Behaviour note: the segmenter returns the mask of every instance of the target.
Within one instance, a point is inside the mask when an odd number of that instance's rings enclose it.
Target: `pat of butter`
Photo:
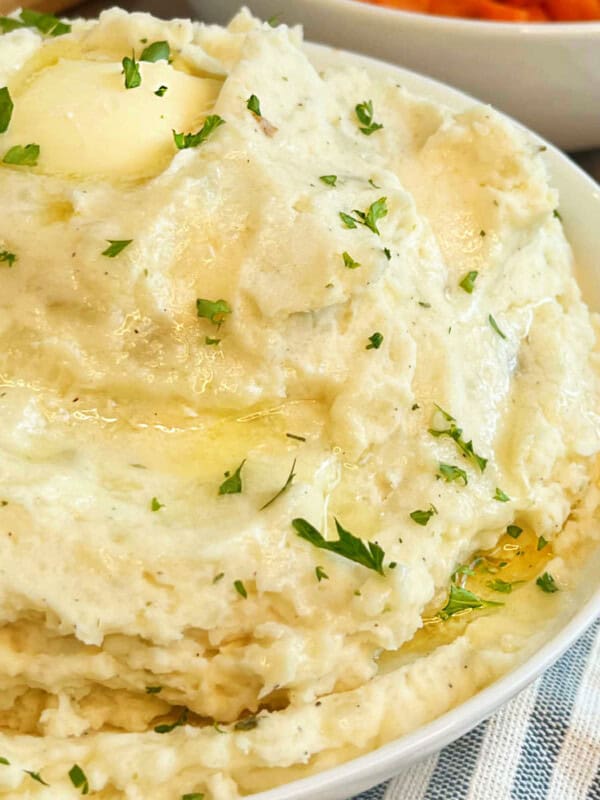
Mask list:
[[[6,149],[16,144],[37,143],[40,147],[39,170],[46,173],[86,176],[140,178],[156,174],[166,166],[175,153],[172,131],[196,131],[212,108],[221,87],[221,81],[196,77],[176,70],[165,61],[139,64],[142,82],[138,88],[126,89],[120,63],[62,59],[37,73],[14,98],[14,112],[10,127],[2,143]],[[168,87],[161,97],[154,93],[162,86]]]

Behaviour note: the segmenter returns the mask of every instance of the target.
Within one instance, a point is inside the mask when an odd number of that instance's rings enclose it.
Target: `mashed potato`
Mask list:
[[[371,750],[455,706],[525,658],[574,607],[573,591],[595,547],[596,455],[600,446],[597,325],[579,296],[571,254],[539,149],[486,106],[459,113],[411,95],[391,81],[342,64],[319,71],[304,53],[298,31],[261,24],[243,12],[225,29],[114,10],[53,37],[23,26],[0,35],[0,159],[0,794],[9,798],[72,798],[87,788],[100,798],[224,800],[277,785]]]

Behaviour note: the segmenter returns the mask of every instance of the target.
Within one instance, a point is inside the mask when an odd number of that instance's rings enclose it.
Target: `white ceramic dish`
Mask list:
[[[600,571],[600,551],[595,561],[588,565],[588,575],[575,590],[577,594],[576,609],[567,617],[558,633],[525,663],[450,712],[413,732],[366,755],[313,776],[251,796],[253,800],[341,800],[349,797],[388,778],[443,747],[468,731],[515,695],[552,664],[584,631],[600,613],[600,589],[597,584]],[[588,305],[600,311],[600,239],[597,222],[600,217],[600,187],[572,162],[552,146],[532,134],[534,143],[548,146],[545,156],[553,179],[561,194],[560,208],[566,230],[575,252],[579,269],[579,279]],[[381,74],[390,74],[410,91],[444,103],[457,110],[473,104],[472,99],[457,91],[417,74],[367,58],[308,44],[306,49],[312,61],[318,66],[341,61],[362,65]]]
[[[381,58],[425,74],[455,86],[515,117],[563,149],[578,150],[600,146],[600,22],[532,24],[485,22],[427,15],[384,8],[353,0],[245,0],[246,5],[264,20],[275,15],[288,24],[302,23],[308,39]],[[224,23],[236,12],[242,0],[189,0],[202,20]]]

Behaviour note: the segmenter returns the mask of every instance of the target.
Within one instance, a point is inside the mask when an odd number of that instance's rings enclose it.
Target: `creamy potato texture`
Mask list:
[[[573,608],[572,592],[594,550],[599,419],[596,323],[579,296],[571,253],[539,148],[486,106],[459,113],[411,95],[391,79],[343,64],[319,69],[304,52],[298,31],[261,24],[243,12],[225,29],[113,10],[53,38],[25,26],[0,35],[0,87],[7,87],[15,107],[0,140],[0,158],[19,145],[38,144],[36,164],[0,164],[0,794],[9,798],[69,798],[81,795],[81,771],[95,797],[167,800],[195,793],[222,800],[268,788],[366,752],[448,710],[524,659]],[[156,42],[168,42],[168,57],[142,61],[142,50]],[[126,89],[121,60],[132,58],[140,84]],[[334,517],[350,536],[340,554],[326,547],[338,538]],[[455,596],[477,607],[453,616],[451,585]]]

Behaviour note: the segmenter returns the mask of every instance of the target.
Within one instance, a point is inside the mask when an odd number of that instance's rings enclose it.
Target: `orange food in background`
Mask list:
[[[363,0],[372,4],[409,11],[441,15],[510,22],[578,21],[600,20],[600,0]]]

